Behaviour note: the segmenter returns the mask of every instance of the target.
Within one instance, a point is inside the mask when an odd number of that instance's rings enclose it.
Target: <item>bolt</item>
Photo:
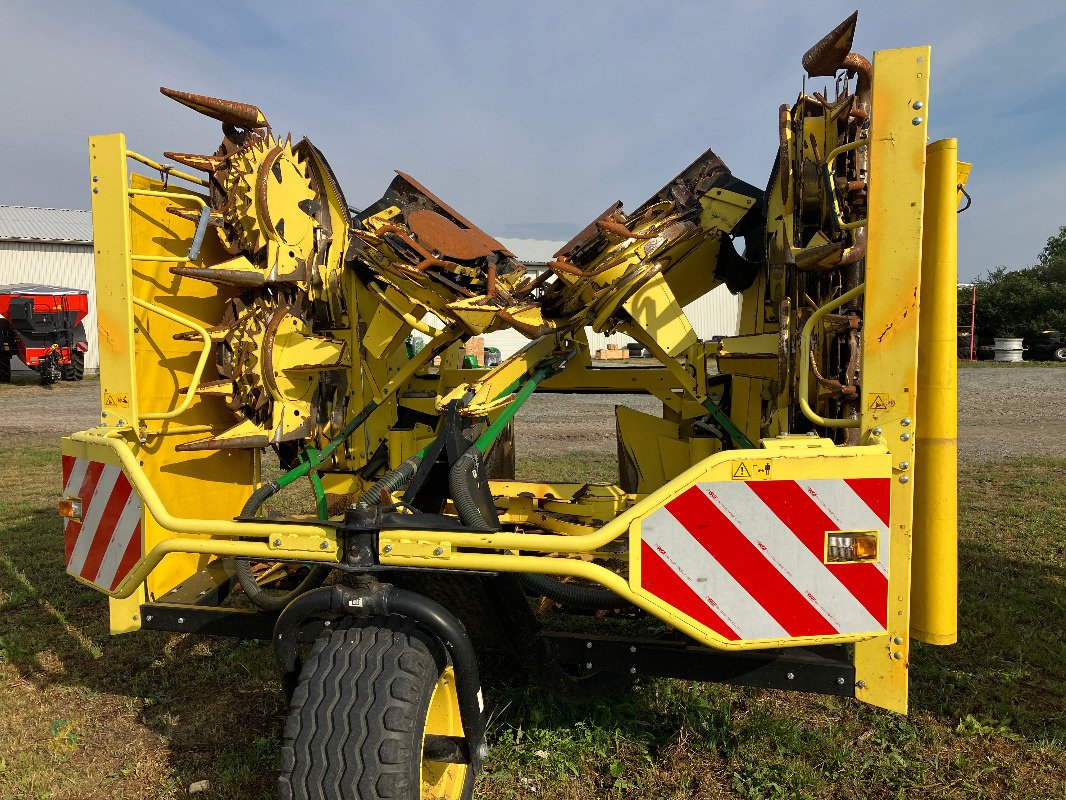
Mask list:
[[[183,617],[179,617],[177,621],[179,625],[185,624],[184,623],[184,619]]]
[[[909,462],[907,461],[901,461],[899,465],[899,469],[904,471],[909,469]]]
[[[911,423],[911,419],[907,417],[905,417],[901,419],[900,424],[904,427],[908,427]]]
[[[99,177],[95,175],[93,176],[92,177],[92,182],[96,183],[97,182],[99,181]]]
[[[282,542],[283,541],[279,538],[275,538],[272,543],[274,547],[280,547]]]
[[[837,677],[837,684],[840,685],[844,685],[845,683],[845,678],[841,677]]]
[[[902,645],[903,641],[902,637],[898,636],[897,636],[893,638],[893,643],[897,645]]]
[[[630,667],[629,671],[631,675],[632,674],[635,674],[637,671],[636,667]]]
[[[328,620],[327,620],[323,622],[324,626],[325,627],[329,627],[331,624],[332,623]]]
[[[901,660],[903,657],[903,653],[898,651],[893,653],[893,659],[897,660]]]
[[[909,433],[903,433],[900,437],[900,441],[907,442],[911,438],[911,434]]]
[[[441,547],[439,546],[434,549],[433,553],[435,556],[439,556],[443,555],[444,551],[445,550]]]
[[[320,549],[324,550],[329,548],[329,541],[323,540],[320,544]]]
[[[392,546],[390,545],[385,545],[383,548],[383,552],[386,553],[391,553],[392,551]]]
[[[586,666],[587,669],[592,669],[593,667],[593,663],[591,662],[586,662],[585,666]]]
[[[207,590],[203,590],[199,592],[199,596],[203,596],[207,594]]]
[[[104,418],[105,418],[108,416],[108,412],[106,411],[102,411],[101,413],[101,417]]]
[[[912,104],[912,108],[915,110],[920,110],[924,105],[922,101],[918,100]]]
[[[136,621],[139,619],[139,615],[135,614],[133,616],[133,620]]]
[[[99,192],[99,188],[97,187],[93,187],[92,191],[94,194],[98,194]]]
[[[865,689],[866,687],[866,682],[863,680],[859,680],[856,685],[858,689]]]
[[[794,680],[795,676],[793,672],[788,672],[786,676],[787,680]]]
[[[631,653],[635,653],[637,652],[637,648],[634,646],[630,646],[629,650]]]
[[[882,428],[878,427],[876,427],[872,429],[872,434],[876,436],[881,436],[883,432]]]
[[[899,481],[902,485],[903,484],[909,483],[909,476],[907,475],[902,475],[899,477]]]
[[[594,644],[590,641],[589,640],[586,644],[587,649],[592,649],[593,645]]]
[[[923,121],[922,117],[919,116],[912,119],[912,124],[915,126],[921,125]]]

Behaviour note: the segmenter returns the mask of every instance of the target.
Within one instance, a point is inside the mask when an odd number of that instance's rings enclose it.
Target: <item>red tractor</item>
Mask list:
[[[84,375],[85,354],[88,349],[88,342],[82,321],[88,313],[88,292],[84,290],[32,284],[0,285],[0,383],[9,383],[11,379],[10,361],[13,355],[40,374],[42,385],[49,385],[57,380],[81,380]]]

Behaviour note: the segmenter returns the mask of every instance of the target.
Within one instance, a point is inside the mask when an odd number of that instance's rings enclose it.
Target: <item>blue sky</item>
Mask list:
[[[633,209],[707,147],[712,147],[740,178],[763,186],[775,155],[777,105],[793,101],[801,86],[803,51],[856,7],[852,3],[684,2],[570,2],[222,3],[3,3],[5,41],[0,57],[5,147],[0,155],[0,203],[88,208],[85,136],[123,129],[133,148],[156,155],[164,150],[211,152],[219,140],[218,125],[158,95],[159,85],[257,103],[276,129],[310,137],[328,156],[352,205],[363,206],[380,197],[396,168],[408,172],[497,236],[566,239],[617,198]],[[1027,267],[1066,218],[1066,5],[1060,2],[898,2],[861,4],[856,49],[869,55],[874,49],[933,44],[930,138],[959,137],[961,157],[975,162],[970,188],[974,207],[960,218],[960,279],[969,279],[998,265]]]

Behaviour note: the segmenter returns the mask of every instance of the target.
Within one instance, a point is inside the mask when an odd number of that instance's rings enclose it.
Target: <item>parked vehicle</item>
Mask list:
[[[1066,362],[1066,340],[1058,330],[1046,330],[1025,339],[1026,350],[1025,355],[1026,360],[1049,361]]]
[[[11,379],[11,358],[16,357],[40,375],[43,386],[58,380],[81,380],[84,375],[85,355],[88,349],[88,342],[82,322],[88,312],[88,291],[29,283],[0,286],[0,383],[9,383]]]

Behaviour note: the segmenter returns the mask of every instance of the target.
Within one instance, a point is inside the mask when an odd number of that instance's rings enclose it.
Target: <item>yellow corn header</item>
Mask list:
[[[256,106],[163,89],[164,94],[222,124],[223,141],[213,154],[164,153],[178,168],[130,150],[122,133],[89,138],[103,400],[100,426],[63,439],[68,572],[110,596],[113,633],[149,628],[270,638],[299,722],[316,703],[337,705],[373,740],[385,731],[367,700],[399,669],[418,676],[400,757],[361,760],[362,775],[393,775],[410,797],[466,797],[485,752],[478,660],[460,620],[493,618],[527,659],[574,688],[648,675],[674,675],[839,695],[905,713],[911,639],[948,645],[956,639],[955,363],[956,205],[967,171],[952,139],[928,143],[930,48],[879,50],[871,62],[851,50],[854,14],[807,52],[802,66],[831,86],[779,107],[779,145],[765,190],[736,178],[717,154],[707,151],[634,212],[614,204],[561,249],[539,274],[410,176],[400,173],[377,203],[352,213],[325,158],[309,141],[276,134]],[[514,475],[514,415],[533,393],[646,393],[662,402],[662,415],[617,408],[618,480],[614,484],[521,481]],[[288,731],[281,781],[285,797],[334,796],[314,793],[307,759],[348,764],[351,747],[321,721]],[[723,283],[741,299],[739,333],[714,344],[699,339],[683,308]],[[469,367],[460,354],[467,338],[507,328],[521,332],[529,344],[493,369]],[[653,366],[601,366],[589,353],[587,330],[630,335],[657,360]],[[381,672],[356,674],[336,698],[329,657],[356,651],[381,655]],[[661,623],[662,637],[596,630],[603,615]],[[539,596],[582,624],[580,634],[557,631],[530,607]],[[324,631],[305,662],[297,645],[308,630]],[[413,331],[429,337],[418,353],[409,344]]]

